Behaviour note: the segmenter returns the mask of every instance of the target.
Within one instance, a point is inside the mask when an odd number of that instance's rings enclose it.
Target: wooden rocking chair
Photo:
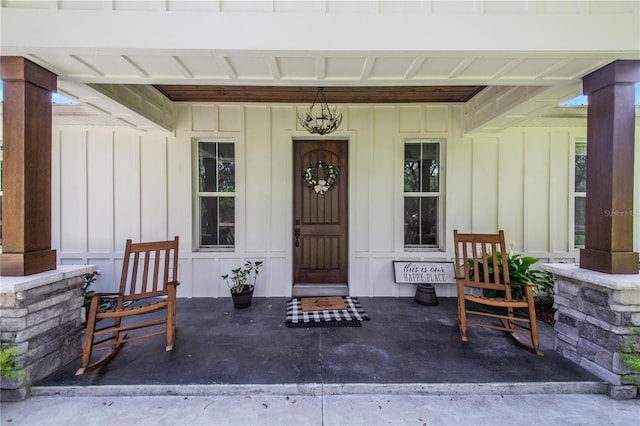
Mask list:
[[[166,334],[166,351],[172,351],[175,337],[176,291],[178,272],[178,253],[179,237],[175,236],[174,240],[154,242],[133,243],[127,239],[119,290],[119,293],[101,293],[92,295],[87,318],[87,325],[82,357],[82,367],[76,371],[76,375],[87,373],[104,365],[116,355],[124,343],[156,335]],[[97,349],[106,350],[106,355],[91,364],[92,356]],[[101,298],[105,300],[110,297],[115,301],[113,306],[100,309]],[[129,337],[125,332],[144,328],[144,332]],[[146,314],[165,310],[159,319],[155,316],[150,319]]]
[[[467,342],[467,326],[479,326],[508,332],[524,348],[538,355],[543,355],[539,348],[539,339],[532,285],[523,284],[525,297],[523,300],[513,300],[507,258],[507,250],[504,240],[504,233],[501,229],[498,234],[461,234],[454,230],[455,258],[459,321],[462,340]],[[467,321],[467,315],[499,319],[498,323]],[[484,290],[495,290],[499,296],[495,297],[486,297],[477,294]],[[486,306],[485,310],[468,310],[468,302]],[[475,294],[469,294],[465,289],[476,289]]]

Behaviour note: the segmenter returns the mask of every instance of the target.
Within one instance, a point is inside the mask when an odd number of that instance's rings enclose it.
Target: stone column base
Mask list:
[[[83,275],[97,270],[96,266],[59,266],[56,270],[23,277],[2,277],[0,292],[0,330],[3,344],[9,344],[17,347],[19,354],[15,363],[24,369],[16,380],[3,380],[0,384],[2,401],[26,399],[29,395],[31,386],[57,369],[79,357],[82,351],[82,337],[81,307],[83,303],[82,287],[84,282]]]
[[[556,276],[555,294],[556,314],[555,335],[555,350],[561,355],[573,361],[610,384],[610,396],[617,399],[628,399],[637,397],[640,372],[633,371],[624,361],[621,354],[630,350],[627,343],[633,334],[634,328],[640,326],[640,275],[614,275],[583,269],[574,264],[544,264],[541,268],[552,273]]]

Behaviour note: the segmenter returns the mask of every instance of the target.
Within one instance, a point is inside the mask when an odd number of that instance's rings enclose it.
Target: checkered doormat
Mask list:
[[[337,310],[327,310],[303,312],[301,298],[294,298],[287,302],[287,311],[285,319],[285,325],[290,328],[301,327],[305,328],[310,327],[361,327],[361,321],[370,319],[368,315],[355,297],[342,297],[347,309]]]

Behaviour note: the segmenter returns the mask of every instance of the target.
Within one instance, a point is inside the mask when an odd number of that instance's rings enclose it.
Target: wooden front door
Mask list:
[[[294,230],[293,234],[294,268],[294,284],[317,285],[330,284],[348,284],[348,216],[347,199],[348,177],[348,142],[337,140],[306,140],[294,142]],[[332,188],[326,190],[310,188],[312,179],[328,181],[331,176],[329,166],[338,168],[337,178]],[[310,170],[305,180],[305,172],[308,168]]]

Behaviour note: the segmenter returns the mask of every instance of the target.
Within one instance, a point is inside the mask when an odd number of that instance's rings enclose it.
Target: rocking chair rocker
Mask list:
[[[498,234],[461,234],[454,229],[455,258],[458,305],[458,314],[462,341],[467,341],[467,326],[476,326],[505,331],[511,334],[516,342],[532,353],[543,355],[539,348],[539,338],[532,286],[523,283],[525,298],[521,300],[513,299],[507,260],[507,251],[504,240],[504,233],[501,229]],[[498,323],[475,321],[467,321],[467,315],[474,315],[474,318],[483,317],[498,319]],[[500,296],[494,297],[486,297],[476,294],[484,290],[496,290]],[[469,310],[468,303],[487,307],[480,310]],[[471,289],[473,294],[467,293],[465,289]]]
[[[76,371],[76,375],[84,374],[103,366],[116,355],[124,343],[157,335],[166,334],[166,351],[172,351],[175,337],[176,291],[178,272],[178,254],[179,236],[172,240],[166,241],[135,243],[127,239],[119,291],[118,293],[101,293],[92,295],[87,318],[87,325],[82,357],[82,367]],[[101,298],[112,297],[116,299],[115,306],[103,310],[99,308]],[[91,363],[94,350],[101,350],[108,352],[101,359]],[[145,331],[130,337],[125,332],[144,328]],[[151,319],[145,315],[159,311],[165,311],[158,319],[156,315]],[[135,302],[124,308],[124,302]]]

